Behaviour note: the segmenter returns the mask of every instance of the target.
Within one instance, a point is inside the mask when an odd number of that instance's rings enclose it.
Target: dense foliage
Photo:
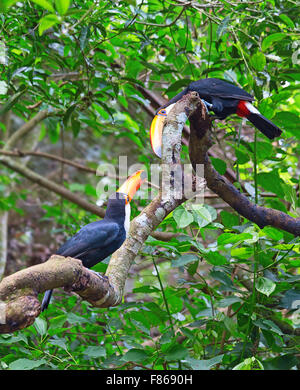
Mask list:
[[[19,1],[5,0],[0,5],[0,103],[2,146],[14,131],[44,108],[51,109],[53,114],[40,123],[34,140],[39,150],[80,162],[92,168],[110,163],[118,169],[119,156],[128,156],[128,166],[138,163],[145,165],[150,174],[150,165],[159,163],[151,150],[148,131],[151,119],[145,108],[150,105],[150,97],[146,98],[142,88],[171,98],[190,82],[207,76],[220,78],[235,83],[254,95],[261,112],[284,130],[280,140],[270,141],[236,115],[225,121],[215,121],[213,130],[214,150],[217,156],[211,159],[215,167],[222,175],[228,168],[234,172],[238,189],[243,185],[254,203],[281,210],[296,218],[300,216],[299,185],[299,145],[300,63],[299,8],[294,0],[279,0],[243,2],[220,0],[211,3],[158,0],[100,1],[43,0]],[[28,329],[0,337],[1,365],[3,369],[55,368],[60,369],[146,368],[163,369],[296,369],[299,364],[299,313],[296,309],[300,304],[300,241],[291,234],[269,226],[262,229],[241,217],[210,192],[206,191],[205,203],[192,210],[180,205],[157,229],[175,233],[169,241],[148,238],[129,276],[123,305],[107,309],[98,309],[63,291],[57,291],[50,307]],[[61,243],[81,226],[98,218],[65,199],[61,199],[12,171],[1,167],[0,186],[0,209],[10,212],[6,274],[46,259]],[[93,203],[97,201],[96,187],[100,177],[33,155],[26,163],[30,169],[50,178]],[[133,217],[151,200],[138,199],[133,206]],[[104,273],[107,264],[96,265],[95,269]],[[187,146],[183,146],[182,158],[188,160]],[[19,150],[26,146],[20,141]],[[106,185],[113,182],[106,177]]]

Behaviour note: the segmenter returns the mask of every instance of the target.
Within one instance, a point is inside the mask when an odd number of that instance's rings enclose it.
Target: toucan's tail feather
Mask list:
[[[54,290],[47,290],[44,295],[41,306],[41,311],[42,311],[46,310],[50,302],[53,291]]]
[[[262,115],[260,114],[254,113],[250,113],[247,117],[248,120],[259,130],[267,137],[270,139],[274,139],[276,137],[280,136],[282,132],[283,131],[279,128],[269,120]]]

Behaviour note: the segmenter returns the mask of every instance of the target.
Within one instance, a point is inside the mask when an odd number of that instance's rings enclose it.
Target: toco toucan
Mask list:
[[[83,227],[73,236],[62,245],[55,254],[67,257],[68,256],[75,258],[80,259],[85,267],[90,268],[103,260],[117,250],[123,243],[128,233],[130,222],[130,201],[142,183],[141,175],[144,170],[139,170],[129,177],[124,183],[108,200],[105,216],[102,220],[90,223]],[[48,308],[53,290],[46,290],[41,307],[41,312]]]
[[[218,119],[223,119],[232,114],[237,114],[238,116],[247,118],[254,126],[270,139],[277,137],[283,132],[274,124],[260,113],[251,103],[254,99],[251,95],[242,89],[232,84],[216,78],[207,78],[192,82],[181,92],[174,97],[166,104],[158,109],[157,113],[152,122],[150,130],[150,137],[152,149],[157,156],[161,158],[161,147],[162,131],[164,123],[164,119],[172,108],[174,104],[190,91],[196,91],[205,104],[208,110],[213,111]]]

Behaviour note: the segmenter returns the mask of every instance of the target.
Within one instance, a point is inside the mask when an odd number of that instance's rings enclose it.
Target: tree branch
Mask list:
[[[190,114],[195,111],[200,102],[199,95],[195,92],[191,92],[178,101],[168,115],[167,122],[164,127],[162,142],[163,146],[162,151],[162,186],[158,195],[152,201],[131,223],[128,237],[123,244],[112,256],[109,263],[106,274],[117,292],[118,291],[119,299],[116,304],[120,303],[122,298],[126,280],[130,267],[139,251],[150,234],[164,219],[167,215],[186,200],[185,196],[178,197],[176,183],[174,179],[177,168],[181,163],[180,157],[181,147],[181,138],[184,125]],[[166,185],[170,189],[163,192],[162,188],[166,189]]]
[[[83,266],[80,260],[62,256],[54,255],[47,262],[24,269],[3,279],[0,284],[0,299],[2,303],[1,309],[5,303],[5,312],[4,323],[0,323],[0,333],[7,333],[22,329],[31,325],[40,313],[40,303],[38,299],[38,294],[50,289],[62,287],[69,291],[74,291],[87,301],[94,300],[100,302],[104,296],[107,303],[114,303],[115,299],[115,293],[113,289],[109,284],[108,279],[97,275]]]
[[[157,95],[151,91],[138,85],[136,87],[138,91],[140,91],[145,98],[148,99],[155,108],[156,109],[166,104],[167,100],[162,97]],[[188,126],[184,125],[183,132],[182,143],[187,146],[189,143],[190,130],[189,130]],[[228,167],[224,176],[233,183],[236,182],[236,176],[233,170]],[[155,115],[155,111],[152,107],[141,104],[144,110],[153,118]],[[219,157],[212,151],[208,151],[209,156],[216,158]],[[241,183],[241,186],[244,191],[247,192],[245,188],[243,183]]]
[[[4,156],[0,156],[0,163],[17,172],[31,181],[36,183],[45,188],[51,191],[76,204],[81,207],[85,210],[95,214],[96,215],[103,218],[105,214],[105,210],[87,201],[81,197],[75,194],[69,190],[59,185],[54,182],[49,180],[20,164],[8,157]]]
[[[200,101],[197,92],[192,92],[179,100],[169,114],[163,131],[162,168],[162,179],[163,187],[169,183],[169,189],[165,197],[161,187],[159,194],[131,223],[128,237],[120,249],[113,254],[110,260],[105,277],[99,277],[84,267],[80,260],[53,255],[47,262],[26,269],[4,278],[0,284],[0,300],[5,303],[6,314],[5,323],[0,326],[0,333],[6,333],[15,331],[31,325],[40,313],[40,304],[37,298],[38,293],[54,288],[63,287],[71,291],[75,291],[83,298],[89,301],[95,307],[108,307],[117,305],[121,302],[129,269],[139,251],[146,240],[151,233],[169,213],[186,200],[185,196],[177,197],[177,183],[174,179],[176,170],[180,164],[181,138],[183,126],[188,117],[196,108]],[[0,161],[6,165],[6,157],[2,157]],[[14,165],[14,169],[18,171],[19,167]]]
[[[12,148],[20,138],[27,134],[29,132],[40,122],[44,119],[52,115],[56,115],[56,111],[51,111],[47,109],[39,111],[33,118],[32,118],[27,122],[22,125],[17,131],[15,131],[7,141],[4,147],[4,150],[8,150]]]
[[[218,173],[213,167],[208,157],[208,150],[212,144],[210,137],[209,127],[205,126],[206,121],[210,119],[203,120],[203,116],[197,112],[190,118],[190,133],[189,154],[192,165],[195,169],[196,164],[204,164],[204,175],[208,188],[217,194],[228,204],[241,215],[251,221],[257,224],[260,228],[269,225],[279,228],[298,236],[300,235],[300,218],[294,218],[278,210],[264,207],[254,204],[225,178]]]
[[[124,177],[112,175],[108,173],[99,174],[98,170],[65,158],[63,157],[44,152],[34,151],[25,151],[17,149],[12,151],[11,150],[7,151],[7,150],[0,149],[0,155],[12,156],[16,157],[23,158],[27,156],[34,156],[38,157],[45,158],[65,164],[86,172],[94,174],[100,176],[106,176],[115,179],[121,180],[126,179],[125,175]],[[146,180],[145,183],[154,188],[160,188],[153,183]]]

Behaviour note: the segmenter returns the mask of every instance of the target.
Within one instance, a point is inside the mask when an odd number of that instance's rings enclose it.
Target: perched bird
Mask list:
[[[114,252],[122,245],[126,238],[129,230],[130,222],[130,202],[136,192],[144,180],[140,178],[143,170],[139,170],[129,177],[119,189],[108,200],[105,216],[102,220],[90,223],[81,228],[77,233],[65,242],[58,250],[56,254],[67,257],[68,256],[75,258],[80,259],[85,267],[90,268],[103,260]],[[44,311],[49,305],[53,290],[46,290],[41,307],[41,311]]]
[[[206,106],[208,110],[213,111],[217,119],[223,119],[232,114],[237,114],[238,116],[247,118],[254,126],[270,139],[280,136],[283,131],[260,113],[251,103],[255,98],[242,89],[232,84],[216,78],[207,78],[192,82],[181,92],[174,97],[166,104],[158,109],[156,115],[151,123],[150,134],[151,145],[154,152],[158,157],[161,157],[161,153],[162,131],[165,118],[172,108],[174,104],[190,91],[196,91]]]

